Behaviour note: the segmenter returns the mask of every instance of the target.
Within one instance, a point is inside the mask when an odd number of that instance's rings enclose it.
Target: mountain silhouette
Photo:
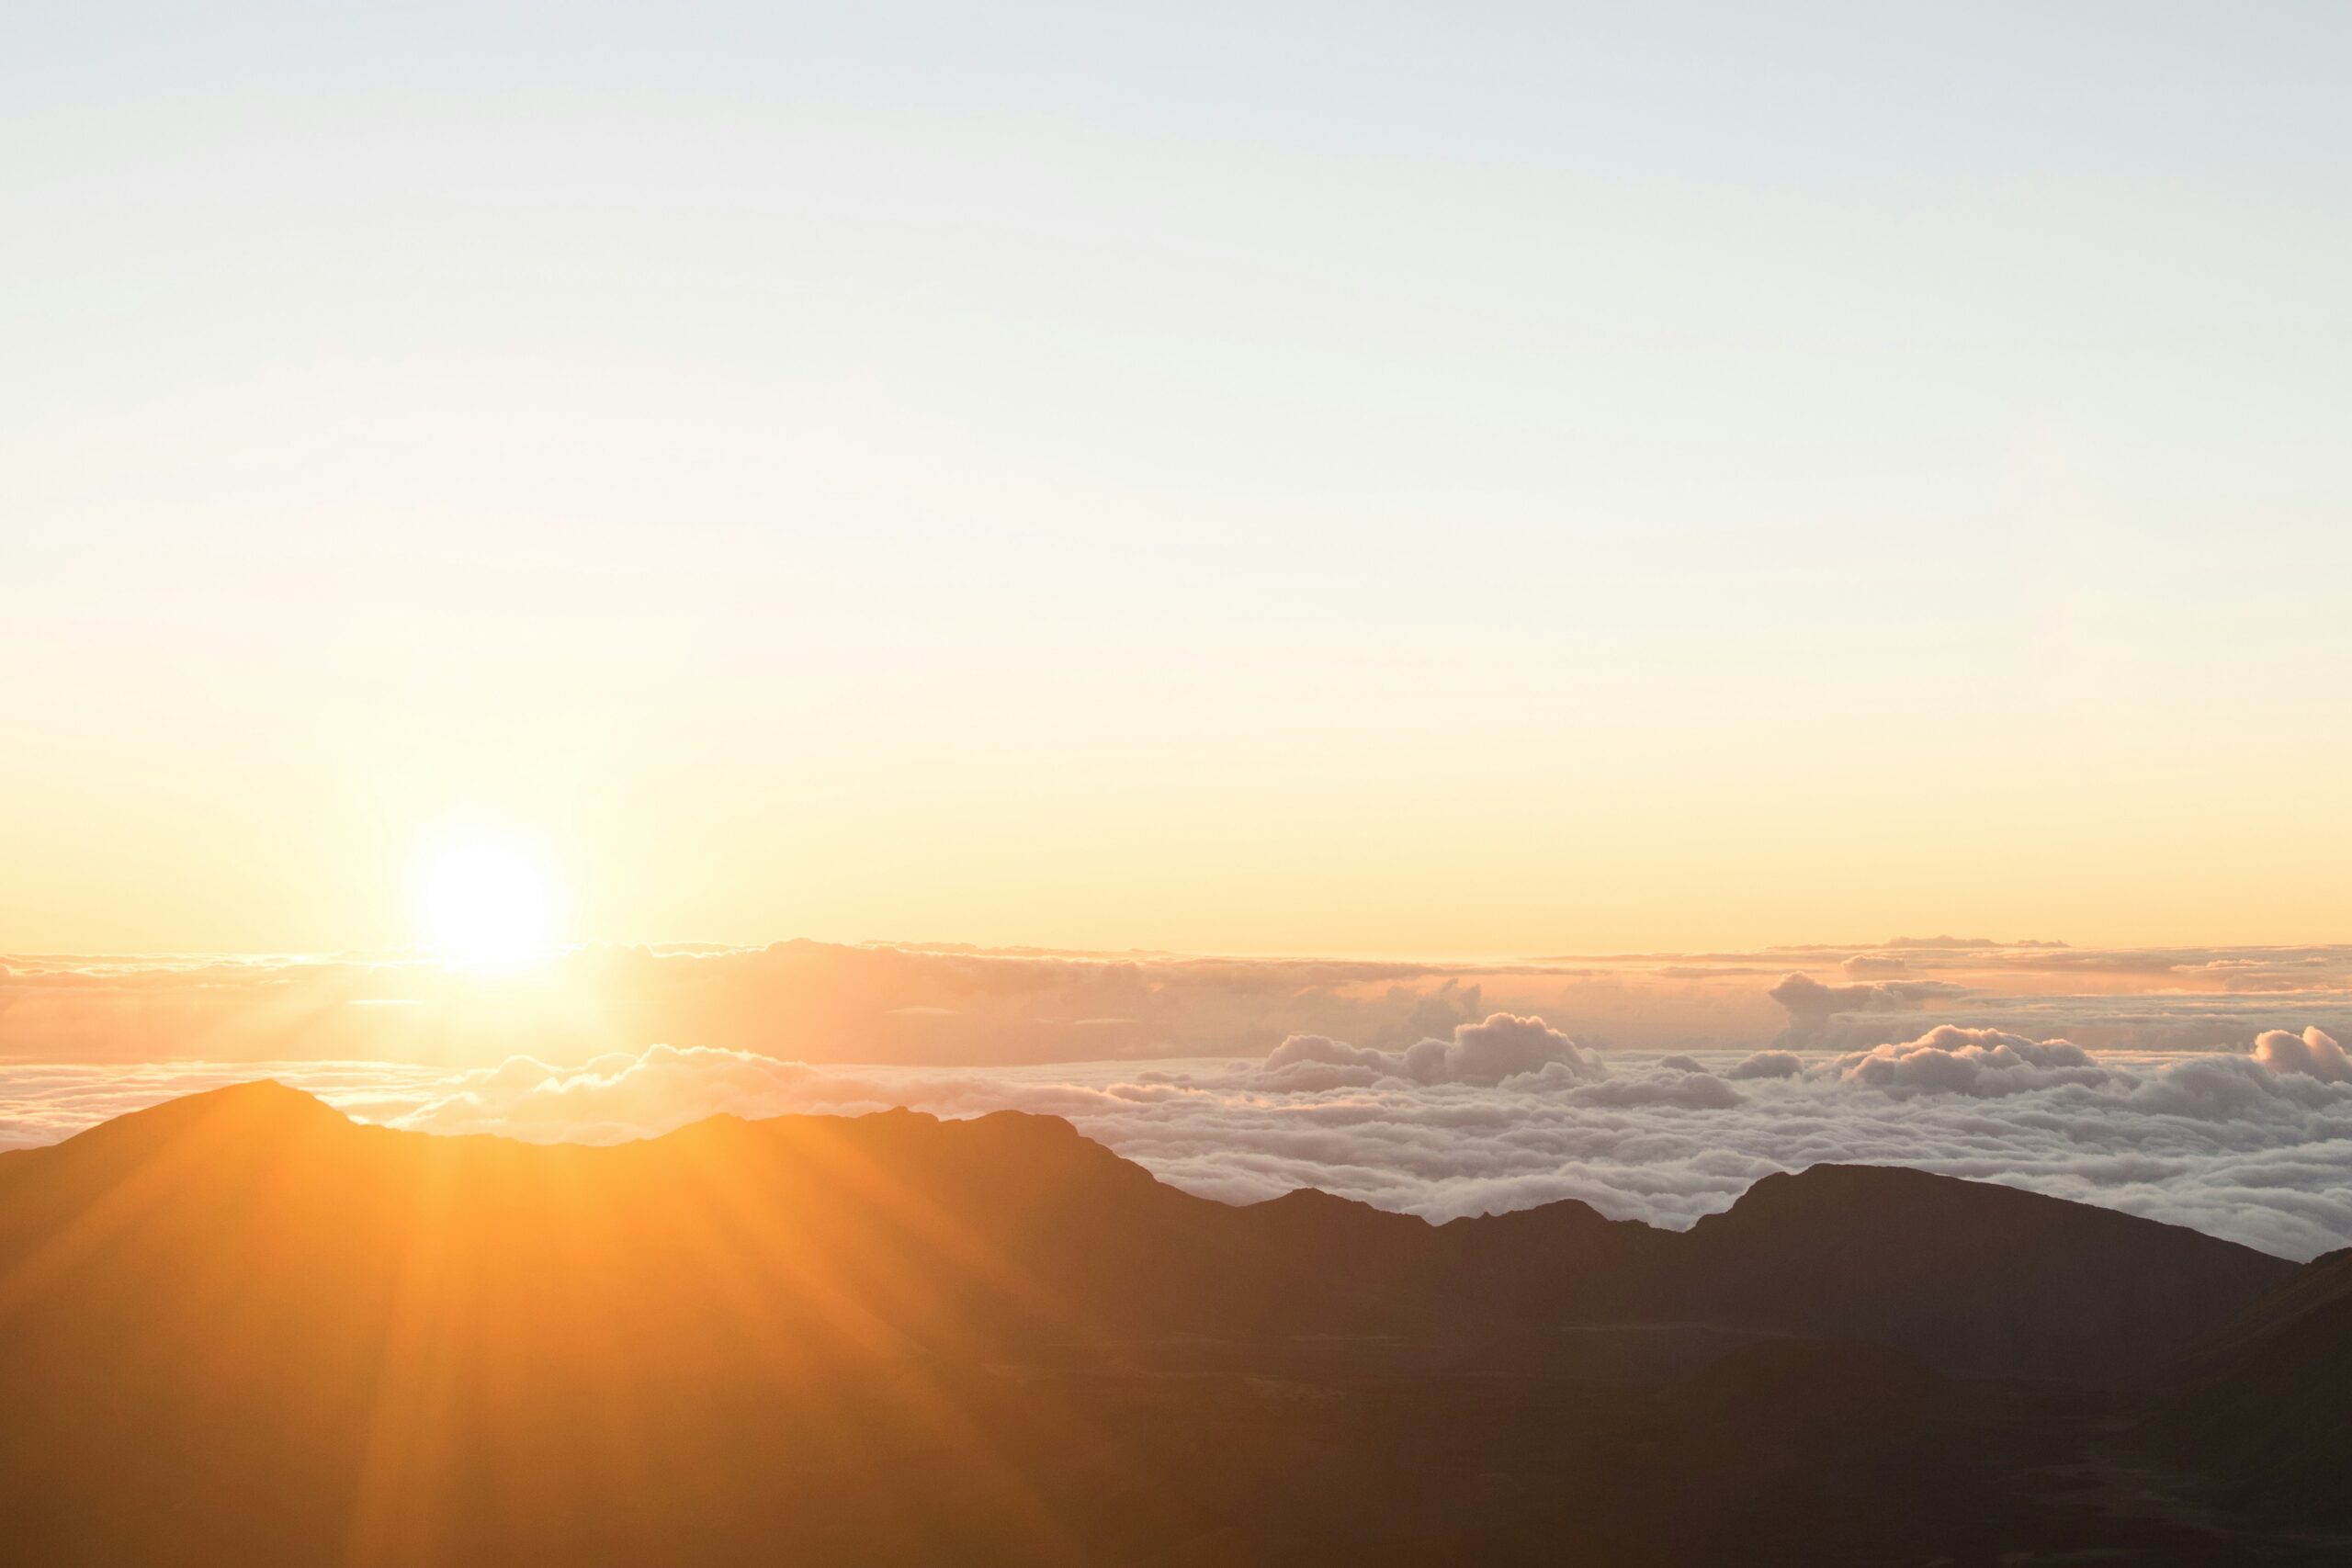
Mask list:
[[[301,1092],[260,1082],[185,1098],[0,1161],[0,1544],[29,1562],[923,1562],[1330,1561],[1537,1561],[1578,1543],[1599,1562],[1871,1561],[1891,1529],[1990,1530],[2013,1516],[2054,1540],[2080,1531],[2023,1495],[1955,1522],[1870,1433],[1937,1455],[1944,1475],[1974,1474],[1996,1428],[2008,1462],[2107,1415],[2097,1385],[2204,1345],[2240,1378],[2289,1378],[2312,1362],[2301,1337],[2336,1320],[2333,1279],[2197,1233],[2033,1194],[1904,1170],[1830,1166],[1770,1179],[1685,1234],[1607,1219],[1579,1202],[1437,1224],[1311,1191],[1239,1208],[1183,1193],[1046,1116],[714,1118],[652,1140],[598,1147],[429,1135],[357,1124]],[[1951,1376],[2069,1380],[2086,1392],[1967,1393]],[[2132,1541],[2153,1562],[2179,1546],[2162,1522]],[[1667,1495],[1676,1487],[1721,1505],[1694,1516]]]
[[[2352,1502],[2341,1482],[2352,1461],[2352,1247],[2315,1258],[2163,1367],[2164,1381],[2183,1390],[2160,1422],[2174,1447],[2208,1472],[2232,1478],[2247,1495],[2266,1503],[2352,1522]]]
[[[2124,1375],[2219,1323],[2256,1292],[2289,1276],[2290,1264],[2187,1229],[2035,1193],[1901,1168],[1820,1165],[1801,1173],[1764,1177],[1725,1213],[1702,1218],[1681,1242],[1661,1298],[1693,1306],[1707,1301],[1743,1322],[1890,1344],[1951,1372],[2097,1380]]]

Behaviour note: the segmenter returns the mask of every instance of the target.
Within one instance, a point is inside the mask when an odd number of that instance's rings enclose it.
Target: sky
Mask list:
[[[2103,944],[2299,944],[2341,938],[2352,859],[2341,803],[2352,753],[2352,470],[2342,461],[2342,367],[2352,361],[2352,12],[2328,6],[64,6],[30,2],[0,23],[0,953],[328,954],[418,944],[420,870],[449,841],[493,840],[540,866],[564,942],[758,945],[790,937],[1374,958],[1681,951],[1952,931]]]

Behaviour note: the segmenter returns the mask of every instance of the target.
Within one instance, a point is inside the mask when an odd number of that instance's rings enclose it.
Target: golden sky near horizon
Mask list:
[[[1245,953],[1527,954],[1962,933],[2105,943],[2314,942],[2343,935],[2352,884],[2351,475],[2340,455],[2352,232],[2342,12],[1993,6],[1935,18],[1845,7],[1446,18],[1306,10],[847,18],[798,12],[447,9],[365,17],[143,8],[136,23],[40,5],[10,20],[0,77],[0,953],[321,952],[508,941],[450,914],[490,878],[515,926],[557,941],[921,940]]]

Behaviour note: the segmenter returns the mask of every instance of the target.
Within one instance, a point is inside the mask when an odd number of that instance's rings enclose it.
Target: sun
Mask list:
[[[494,838],[474,838],[440,844],[420,857],[414,885],[417,916],[425,944],[447,961],[473,964],[512,964],[545,955],[555,943],[555,909],[551,884],[542,865],[518,844]]]

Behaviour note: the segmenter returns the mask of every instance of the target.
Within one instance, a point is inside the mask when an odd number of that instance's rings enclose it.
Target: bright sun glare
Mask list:
[[[443,958],[467,964],[513,964],[542,955],[554,944],[554,908],[549,882],[542,867],[517,845],[496,839],[474,839],[440,845],[420,861],[415,887],[419,919],[426,944]]]

